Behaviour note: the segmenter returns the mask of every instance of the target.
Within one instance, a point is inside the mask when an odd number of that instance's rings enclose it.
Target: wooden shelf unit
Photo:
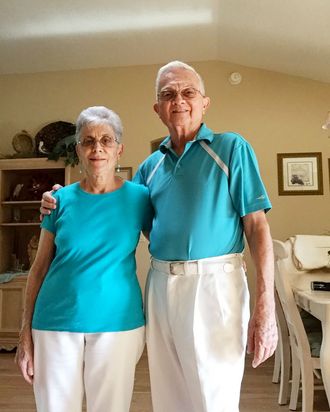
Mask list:
[[[39,212],[40,204],[40,199],[35,199],[36,193],[30,190],[32,178],[37,183],[39,179],[64,185],[70,184],[72,167],[66,166],[63,160],[51,161],[45,158],[26,158],[22,159],[0,159],[0,273],[22,270],[27,271],[29,267],[27,248],[29,242],[33,235],[39,236],[40,230]],[[17,345],[23,307],[26,280],[26,276],[21,275],[6,283],[0,283],[0,349],[12,350]],[[25,199],[13,199],[13,194],[16,187],[23,184]],[[15,262],[19,262],[19,267],[13,267]]]

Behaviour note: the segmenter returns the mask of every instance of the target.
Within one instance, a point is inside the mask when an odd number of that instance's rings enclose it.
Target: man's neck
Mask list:
[[[200,127],[199,127],[195,130],[191,131],[187,132],[187,131],[180,128],[169,130],[173,149],[179,156],[184,152],[185,148],[187,142],[194,140],[198,132]]]

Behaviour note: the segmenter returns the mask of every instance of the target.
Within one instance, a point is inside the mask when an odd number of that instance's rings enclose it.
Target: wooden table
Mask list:
[[[320,320],[322,324],[322,332],[323,336],[320,354],[320,360],[323,380],[329,404],[330,406],[330,291],[321,292],[323,291],[304,290],[293,287],[293,291],[296,303],[302,308]],[[323,280],[318,278],[317,280]]]

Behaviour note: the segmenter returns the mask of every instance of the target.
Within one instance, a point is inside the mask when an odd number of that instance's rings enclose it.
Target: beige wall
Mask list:
[[[295,233],[322,233],[330,231],[330,208],[328,160],[330,156],[330,140],[327,132],[320,130],[330,106],[330,84],[219,62],[201,62],[194,64],[205,79],[207,90],[212,102],[205,119],[209,127],[217,131],[233,130],[243,134],[252,144],[257,154],[262,174],[274,207],[269,216],[273,237],[283,239]],[[24,128],[34,136],[46,123],[59,120],[73,121],[82,109],[91,105],[105,105],[117,111],[122,118],[125,129],[124,136],[126,147],[122,165],[136,167],[149,153],[150,140],[166,135],[166,130],[152,110],[154,99],[154,82],[157,66],[145,66],[36,74],[0,76],[1,99],[0,104],[0,153],[12,153],[11,140],[14,134]],[[278,196],[276,155],[280,152],[322,152],[323,162],[324,196]],[[147,257],[146,243],[141,243],[138,254],[140,272],[143,284]],[[227,80],[231,71],[240,71],[243,77],[241,85],[231,86]]]

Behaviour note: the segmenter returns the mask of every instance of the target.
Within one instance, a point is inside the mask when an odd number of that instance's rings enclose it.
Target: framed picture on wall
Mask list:
[[[164,137],[162,137],[151,141],[150,144],[151,153],[152,153],[158,150],[159,148],[160,143],[166,138]]]
[[[278,153],[277,156],[278,180],[278,187],[279,195],[323,195],[322,157],[321,152],[316,152],[314,153]]]
[[[119,166],[121,167],[116,168],[116,170],[115,174],[120,177],[124,180],[131,180],[132,178],[132,167],[123,167]]]

